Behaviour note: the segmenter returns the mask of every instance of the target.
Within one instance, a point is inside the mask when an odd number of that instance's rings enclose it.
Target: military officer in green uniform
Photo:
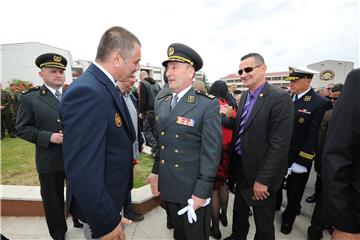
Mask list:
[[[11,98],[10,107],[10,113],[11,111],[13,125],[15,126],[16,122],[16,118],[18,105],[18,93],[16,87],[17,86],[13,83],[12,83],[9,85],[10,89],[9,93]]]
[[[64,72],[68,61],[61,55],[54,53],[47,53],[39,56],[34,63],[41,69],[39,75],[43,80],[44,84],[40,87],[36,87],[24,92],[20,98],[17,118],[16,129],[17,136],[36,145],[36,167],[38,172],[40,183],[40,189],[47,223],[50,235],[54,239],[64,239],[67,228],[64,211],[64,183],[65,177],[62,147],[63,141],[62,125],[59,114],[59,107],[63,89],[62,88],[65,78]]]
[[[2,89],[2,83],[1,86],[1,120],[1,140],[5,135],[5,128],[6,128],[10,137],[15,137],[15,130],[14,125],[12,121],[11,107],[11,103],[12,101],[9,92]]]
[[[171,92],[156,99],[155,106],[156,123],[158,146],[152,171],[148,178],[153,194],[160,194],[160,198],[166,202],[169,214],[174,227],[174,239],[193,239],[200,240],[209,238],[210,220],[210,205],[205,206],[206,200],[210,198],[220,159],[220,151],[222,139],[220,113],[218,102],[214,97],[193,89],[192,82],[196,71],[202,68],[203,62],[198,53],[184,44],[174,43],[168,47],[168,59],[162,63],[166,70],[166,74]],[[190,223],[186,214],[178,216],[178,211],[187,206],[190,201],[197,216],[197,222]]]

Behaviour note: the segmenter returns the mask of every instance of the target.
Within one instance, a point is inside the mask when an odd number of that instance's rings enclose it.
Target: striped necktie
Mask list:
[[[173,109],[177,103],[178,99],[178,95],[176,94],[175,94],[171,102],[171,110],[173,110]]]
[[[57,89],[56,89],[55,93],[55,97],[59,100],[60,103],[62,95],[61,94],[59,90]]]
[[[241,154],[240,142],[241,140],[241,135],[243,132],[245,128],[247,120],[247,117],[249,113],[249,108],[251,103],[255,98],[254,96],[250,95],[250,97],[249,101],[246,101],[245,105],[244,105],[241,117],[238,134],[238,138],[236,142],[235,143],[235,149],[240,156]]]

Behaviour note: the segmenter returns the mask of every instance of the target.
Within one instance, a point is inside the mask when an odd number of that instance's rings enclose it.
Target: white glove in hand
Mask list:
[[[291,171],[295,173],[302,174],[300,173],[305,173],[307,172],[307,168],[297,163],[293,163],[290,168],[291,168]]]
[[[178,215],[181,215],[187,212],[188,220],[188,221],[191,225],[192,223],[197,221],[197,217],[193,207],[194,202],[193,199],[188,199],[188,206],[187,206],[182,209],[178,211]],[[207,198],[203,206],[201,207],[203,207],[207,206],[210,202],[211,198]]]

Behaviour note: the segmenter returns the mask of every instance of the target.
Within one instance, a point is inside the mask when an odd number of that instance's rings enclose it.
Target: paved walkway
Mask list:
[[[145,215],[145,220],[141,222],[132,224],[126,227],[125,231],[127,239],[140,240],[149,240],[172,239],[173,231],[166,228],[166,220],[165,211],[158,207],[157,207]],[[51,239],[49,235],[44,217],[1,217],[1,233],[10,239]],[[294,240],[306,239],[306,230],[310,222],[310,218],[314,204],[310,204],[303,201],[302,205],[301,214],[297,218],[292,231],[290,235],[285,235],[280,232],[281,216],[280,217],[281,212],[277,212],[275,218],[276,239],[289,239]],[[225,227],[221,226],[222,238],[229,236],[231,232],[233,197],[232,193],[230,196],[228,214],[229,226]],[[84,239],[81,229],[73,228],[71,217],[68,220],[68,231],[66,237],[68,239]],[[315,180],[314,173],[312,173],[305,193],[304,198],[312,194],[314,190],[314,182]],[[253,218],[250,216],[251,226],[248,239],[253,239],[255,230],[254,225]],[[324,230],[324,240],[330,239],[330,235]]]

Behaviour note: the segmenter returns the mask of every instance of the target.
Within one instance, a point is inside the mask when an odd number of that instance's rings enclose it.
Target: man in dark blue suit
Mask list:
[[[130,223],[128,219],[122,217],[120,213],[127,195],[132,174],[132,168],[131,164],[135,134],[134,128],[124,100],[120,98],[116,86],[116,81],[129,81],[131,76],[140,68],[139,63],[141,55],[141,44],[135,35],[121,27],[112,27],[103,34],[98,47],[95,62],[70,86],[63,99],[60,109],[63,122],[64,140],[63,148],[65,171],[68,181],[67,204],[71,213],[85,223],[84,230],[89,228],[91,235],[86,237],[109,239],[126,238],[120,223]]]

